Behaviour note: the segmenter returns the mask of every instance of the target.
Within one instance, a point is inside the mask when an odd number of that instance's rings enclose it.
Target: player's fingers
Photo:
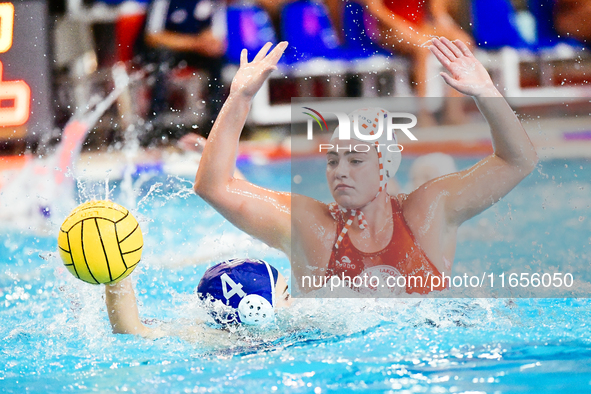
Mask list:
[[[257,61],[263,59],[267,54],[272,45],[272,43],[271,42],[267,42],[261,49],[255,57],[253,61]]]
[[[274,65],[278,62],[288,45],[288,41],[283,41],[276,46],[267,57],[267,59],[269,59],[270,64]]]
[[[247,54],[247,49],[245,48],[241,51],[240,58],[240,66],[242,66],[248,63]]]
[[[466,44],[460,40],[455,40],[454,42],[456,45],[461,51],[465,56],[473,56],[472,52],[470,50]]]
[[[432,45],[428,47],[430,48],[429,49],[435,56],[440,62],[443,65],[447,67],[449,66],[451,62],[450,61],[447,56],[445,56],[439,48],[433,45]]]
[[[433,41],[433,45],[451,61],[455,61],[456,57],[451,50],[439,39],[434,37]]]
[[[463,54],[460,49],[456,46],[454,42],[451,41],[445,37],[441,37],[441,42],[445,44],[448,49],[457,57],[461,57]]]

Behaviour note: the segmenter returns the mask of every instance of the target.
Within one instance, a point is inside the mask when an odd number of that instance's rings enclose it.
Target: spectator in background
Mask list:
[[[152,96],[152,102],[149,115],[152,120],[169,109],[166,93],[167,80],[170,69],[182,62],[190,67],[207,70],[209,79],[208,88],[208,96],[205,101],[205,130],[201,133],[207,135],[222,105],[222,98],[221,71],[223,64],[222,60],[226,50],[226,43],[223,31],[217,31],[216,25],[225,26],[225,13],[221,3],[214,0],[152,0],[149,6],[142,46],[145,61],[159,64]],[[216,22],[219,17],[220,23]]]
[[[557,32],[564,36],[572,37],[588,45],[588,42],[591,38],[591,1],[587,0],[555,0],[554,9],[554,26]]]
[[[366,6],[371,15],[377,19],[380,34],[377,40],[385,48],[410,57],[412,61],[412,67],[416,96],[423,97],[427,96],[426,83],[429,77],[427,68],[430,52],[426,44],[433,36],[439,37],[444,36],[453,41],[459,39],[472,48],[472,39],[456,22],[452,15],[459,14],[466,7],[460,7],[460,0],[355,0]],[[459,124],[465,122],[463,103],[457,98],[446,102],[443,122],[449,124]],[[425,109],[420,115],[419,120],[423,126],[434,125],[435,121],[430,113]],[[450,88],[450,97],[460,97],[463,95]],[[339,0],[330,0],[331,3]]]

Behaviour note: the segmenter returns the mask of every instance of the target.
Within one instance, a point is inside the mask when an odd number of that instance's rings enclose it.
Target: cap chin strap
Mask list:
[[[357,219],[357,222],[360,229],[365,229],[369,227],[364,215],[361,210],[363,207],[356,209],[347,209],[341,206],[336,203],[330,203],[328,207],[331,215],[336,221],[343,220],[348,216],[341,232],[339,235],[335,244],[335,248],[339,249],[339,246],[352,225],[354,220]],[[380,192],[367,204],[364,207],[368,205],[372,202],[379,196]],[[386,199],[388,196],[386,193]]]

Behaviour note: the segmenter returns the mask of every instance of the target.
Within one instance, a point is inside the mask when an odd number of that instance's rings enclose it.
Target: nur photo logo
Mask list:
[[[417,139],[409,130],[417,124],[417,120],[416,116],[410,113],[401,113],[384,111],[383,116],[379,116],[371,119],[359,114],[355,114],[352,123],[350,117],[345,112],[329,112],[329,114],[335,115],[339,123],[338,130],[338,139],[343,140],[356,139],[362,141],[375,141],[381,138],[384,131],[388,141],[396,141],[394,135],[395,130],[400,130],[411,140],[416,141]],[[310,117],[307,122],[307,139],[312,141],[313,135],[314,123],[317,124],[322,132],[328,131],[328,126],[324,116],[320,112],[309,107],[301,107],[306,110],[304,114]],[[360,130],[360,125],[364,128],[376,128],[369,134]],[[410,122],[402,123],[398,123],[402,119],[408,119]],[[351,134],[351,129],[353,132],[353,137]]]

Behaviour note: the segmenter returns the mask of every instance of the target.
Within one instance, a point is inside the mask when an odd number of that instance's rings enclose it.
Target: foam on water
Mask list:
[[[326,390],[499,391],[536,390],[550,392],[585,391],[591,378],[591,344],[587,334],[591,315],[591,303],[586,299],[296,299],[292,308],[278,311],[276,324],[265,329],[237,327],[230,330],[206,329],[197,320],[213,327],[212,319],[194,291],[207,266],[226,257],[253,257],[266,259],[286,275],[290,265],[284,256],[237,230],[192,193],[190,180],[171,176],[135,175],[121,181],[108,181],[109,194],[116,202],[133,198],[145,237],[143,261],[132,275],[142,317],[180,335],[152,341],[111,333],[103,298],[103,287],[85,284],[67,273],[55,251],[55,237],[51,234],[40,236],[30,232],[4,228],[0,255],[5,268],[0,273],[0,337],[3,341],[1,384],[5,392],[41,391],[54,392],[125,390],[141,392],[179,392],[278,391],[311,392],[316,386]],[[506,200],[465,225],[460,235],[456,265],[482,267],[493,264],[509,268],[554,258],[556,265],[585,264],[589,220],[579,221],[580,209],[587,209],[580,188],[588,188],[588,180],[571,181],[568,170],[560,163],[544,163],[544,175],[538,174],[521,185],[531,194],[516,190]],[[107,182],[80,181],[86,198],[105,198]],[[268,186],[277,187],[270,179],[290,175],[280,163],[267,178]],[[563,237],[547,235],[547,221],[555,227],[564,226]],[[556,371],[561,371],[561,386],[555,382]],[[570,168],[579,168],[579,163],[568,162]]]

